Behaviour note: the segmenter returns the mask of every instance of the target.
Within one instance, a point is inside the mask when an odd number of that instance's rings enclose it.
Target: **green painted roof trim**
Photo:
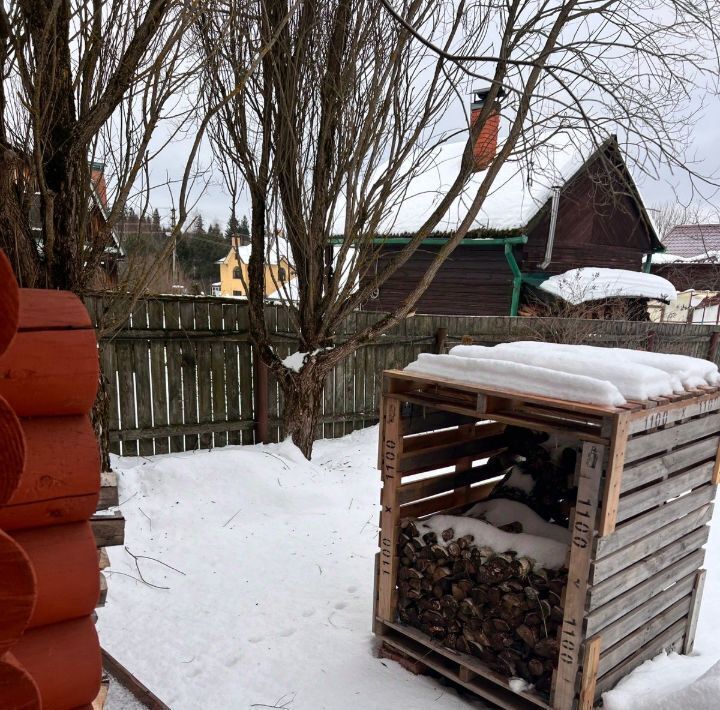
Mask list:
[[[461,243],[462,246],[485,247],[511,245],[518,245],[527,243],[528,238],[525,234],[517,236],[490,238],[464,238]],[[411,241],[411,237],[377,237],[372,240],[372,243],[378,245],[406,245]],[[424,239],[422,245],[442,246],[447,243],[449,239],[443,238],[431,238]],[[329,239],[331,245],[343,244],[344,239],[339,237]]]

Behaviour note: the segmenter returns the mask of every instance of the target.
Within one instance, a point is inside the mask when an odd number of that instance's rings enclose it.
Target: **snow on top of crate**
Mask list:
[[[669,302],[677,298],[676,289],[669,281],[655,274],[629,270],[587,266],[574,269],[550,277],[539,285],[540,289],[558,297],[574,305],[589,301],[618,297],[639,297],[655,299]]]
[[[653,397],[670,395],[684,391],[683,385],[678,377],[661,369],[634,362],[629,368],[627,362],[620,358],[609,359],[606,353],[586,352],[576,348],[567,350],[556,348],[534,348],[528,343],[507,343],[495,347],[473,346],[457,346],[451,349],[451,354],[456,356],[486,360],[500,360],[526,364],[558,371],[579,375],[589,375],[598,380],[605,380],[613,384],[625,399],[643,400]]]
[[[487,522],[463,516],[455,516],[438,514],[419,522],[419,530],[434,532],[438,539],[438,544],[447,544],[442,542],[442,532],[452,527],[455,538],[473,535],[475,545],[488,547],[498,554],[513,551],[519,556],[530,558],[536,564],[545,569],[558,569],[565,565],[568,549],[567,543],[546,537],[524,533],[512,533],[501,530]]]
[[[418,359],[406,367],[407,371],[451,379],[483,387],[498,388],[590,404],[618,406],[629,400],[644,400],[659,396],[665,396],[708,385],[720,385],[720,376],[717,365],[709,361],[687,356],[626,349],[527,341],[500,344],[493,347],[459,345],[451,349],[448,355],[421,354]]]
[[[421,354],[418,359],[406,367],[406,371],[456,380],[483,387],[508,389],[528,394],[569,400],[583,403],[610,406],[619,406],[627,402],[615,385],[609,382],[582,375],[577,375],[541,367],[496,359],[483,360],[452,355]]]
[[[652,352],[620,348],[606,348],[594,346],[549,343],[533,341],[518,341],[511,343],[505,343],[495,346],[499,359],[505,359],[507,352],[520,350],[526,353],[526,359],[531,354],[537,358],[540,351],[558,358],[561,353],[567,353],[574,357],[588,357],[596,375],[610,362],[617,363],[625,369],[630,377],[637,377],[639,369],[635,366],[639,365],[663,371],[673,378],[673,382],[679,380],[684,390],[706,385],[714,386],[720,384],[720,375],[716,364],[707,360],[683,355]],[[604,375],[604,379],[612,379]]]

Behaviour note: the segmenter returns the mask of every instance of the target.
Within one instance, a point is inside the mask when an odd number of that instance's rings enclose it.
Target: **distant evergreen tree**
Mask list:
[[[152,224],[154,233],[159,233],[161,230],[160,216],[157,208],[154,208],[152,215]]]
[[[250,228],[247,217],[243,216],[239,226],[238,233],[241,238],[240,241],[241,244],[250,244]]]
[[[225,232],[225,237],[228,241],[233,236],[237,235],[239,230],[240,224],[237,219],[234,208],[233,209],[227,224]]]
[[[183,271],[197,284],[193,287],[195,291],[209,293],[212,282],[219,281],[219,268],[216,262],[227,255],[229,246],[218,223],[211,223],[206,231],[202,216],[198,216],[195,221],[193,230],[183,235],[178,241],[177,255]]]

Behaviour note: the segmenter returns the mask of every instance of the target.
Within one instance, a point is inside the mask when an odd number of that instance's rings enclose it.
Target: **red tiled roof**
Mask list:
[[[711,251],[720,251],[720,224],[695,224],[691,225],[677,225],[664,237],[662,241],[667,253],[683,257],[693,257]]]

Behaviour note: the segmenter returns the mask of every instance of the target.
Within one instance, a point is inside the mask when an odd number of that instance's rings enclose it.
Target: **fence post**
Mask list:
[[[441,327],[436,330],[434,350],[436,354],[443,354],[444,352],[446,341],[447,339],[448,329],[444,327]]]
[[[718,347],[720,343],[720,332],[717,331],[712,334],[709,345],[707,357],[708,361],[714,362],[717,355]]]
[[[255,418],[255,439],[256,443],[269,443],[268,404],[268,368],[262,360],[257,348],[253,348],[254,378],[254,396],[255,406],[254,410]]]

